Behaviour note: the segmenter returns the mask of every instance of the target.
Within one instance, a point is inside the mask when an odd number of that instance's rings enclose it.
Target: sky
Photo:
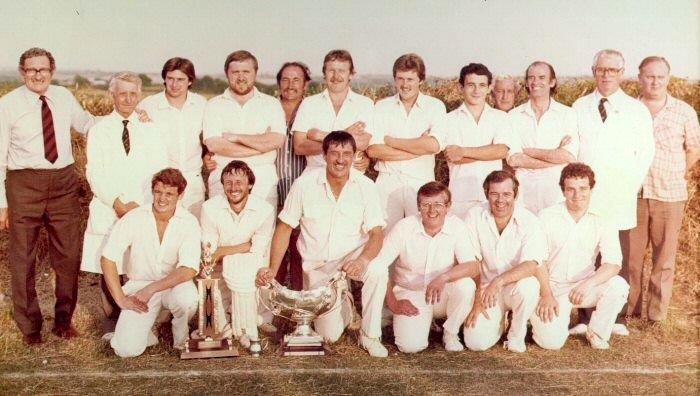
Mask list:
[[[4,23],[0,24],[0,68],[16,68],[20,53],[35,45],[53,52],[58,69],[115,71],[124,70],[158,74],[166,59],[175,56],[187,57],[194,62],[198,74],[223,75],[223,61],[230,52],[246,48],[258,57],[261,73],[275,73],[284,61],[299,60],[308,64],[314,75],[320,75],[323,57],[330,49],[343,48],[351,51],[358,74],[390,74],[394,60],[406,52],[416,52],[424,58],[429,76],[455,77],[462,66],[470,62],[484,63],[495,73],[522,75],[527,65],[535,60],[550,61],[560,76],[590,75],[590,65],[595,52],[604,48],[619,49],[627,60],[626,77],[636,77],[638,63],[647,55],[663,55],[671,62],[673,75],[700,79],[700,1],[696,0],[370,0],[215,1],[165,0],[135,1],[73,0],[0,0]]]

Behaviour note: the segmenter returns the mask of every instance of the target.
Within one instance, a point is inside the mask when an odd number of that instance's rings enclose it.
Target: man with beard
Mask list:
[[[355,93],[350,87],[350,83],[355,74],[353,59],[349,52],[345,50],[336,49],[331,51],[325,56],[322,67],[326,88],[322,93],[305,98],[301,105],[292,128],[294,135],[294,144],[295,152],[299,155],[306,155],[308,170],[325,167],[325,162],[322,150],[323,139],[328,135],[330,131],[343,130],[351,134],[356,142],[358,152],[354,161],[354,167],[364,173],[369,165],[369,159],[364,153],[368,146],[373,128],[373,101],[369,98]]]
[[[256,182],[256,177],[251,169],[245,162],[233,160],[222,169],[221,180],[225,195],[214,196],[205,202],[202,209],[201,223],[203,244],[210,244],[213,250],[213,262],[222,264],[225,283],[231,294],[231,329],[234,335],[245,348],[250,347],[250,340],[258,340],[258,316],[255,281],[257,270],[266,265],[275,219],[275,209],[263,199],[250,193]],[[218,330],[223,330],[226,320],[222,320]],[[220,317],[225,318],[222,306]]]
[[[258,69],[257,59],[248,51],[240,50],[232,53],[226,58],[224,69],[230,86],[224,93],[209,100],[205,110],[203,132],[204,142],[210,151],[216,154],[217,169],[210,174],[208,182],[210,197],[223,193],[223,188],[220,182],[221,169],[233,159],[242,160],[250,166],[258,179],[252,193],[264,199],[274,207],[277,203],[277,184],[278,178],[275,162],[277,151],[284,143],[286,130],[284,112],[278,100],[271,96],[262,93],[254,86]]]

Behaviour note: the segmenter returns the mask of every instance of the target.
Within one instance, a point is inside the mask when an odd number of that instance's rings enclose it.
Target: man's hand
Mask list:
[[[440,302],[441,295],[448,280],[446,275],[442,274],[431,281],[427,286],[425,296],[425,300],[427,304],[436,304]]]
[[[491,319],[487,313],[485,308],[481,302],[481,298],[480,293],[476,293],[473,306],[470,312],[466,318],[464,324],[466,327],[473,328],[475,327],[478,316],[481,314],[487,319]]]
[[[410,300],[404,299],[400,300],[397,300],[393,303],[386,305],[394,315],[415,316],[419,314],[419,310],[412,304]]]
[[[463,157],[461,147],[456,145],[449,145],[445,147],[444,152],[445,159],[449,162],[453,163],[458,161],[462,159]]]
[[[131,296],[126,296],[122,299],[115,301],[119,307],[123,310],[131,310],[140,313],[144,313],[148,312],[148,305],[133,295],[129,295]]]
[[[150,122],[152,121],[148,114],[145,110],[137,108],[136,107],[135,111],[138,115],[138,117],[139,121],[145,123]]]
[[[344,130],[353,135],[358,134],[362,132],[365,132],[365,123],[361,121],[357,121]]]
[[[365,155],[363,151],[358,151],[360,152],[357,152],[354,160],[353,161],[353,167],[357,170],[363,173],[366,171],[370,164],[370,158],[366,155]]]
[[[487,309],[495,306],[498,300],[501,291],[504,285],[502,280],[500,277],[496,277],[486,288],[483,292],[481,302]]]
[[[572,139],[570,135],[565,135],[561,140],[558,146],[558,148],[562,148],[567,145],[572,141]]]
[[[554,296],[550,294],[540,297],[540,299],[536,311],[537,316],[545,323],[553,321],[555,317],[559,317],[559,306],[557,300],[553,297]]]
[[[348,260],[342,265],[342,269],[349,277],[358,279],[364,272],[369,262],[367,259],[360,257]]]
[[[9,208],[5,207],[7,208],[0,208],[0,230],[8,229],[9,231]]]
[[[372,136],[370,133],[364,132],[360,132],[362,133],[352,134],[352,135],[355,141],[358,151],[361,151],[366,150],[367,146],[368,147],[371,140]]]
[[[569,294],[569,298],[573,305],[580,305],[583,301],[584,297],[588,294],[593,285],[590,278],[582,282],[577,285],[577,286],[573,288]]]
[[[307,132],[306,136],[308,140],[320,142],[323,140],[322,134],[323,134],[321,130],[316,128],[312,128],[307,131]]]
[[[214,157],[214,153],[208,152],[203,158],[204,165],[206,170],[209,172],[211,172],[215,170],[217,166],[216,161],[212,158]]]
[[[114,202],[113,207],[115,211],[118,218],[120,218],[130,211],[138,207],[139,207],[139,205],[133,201],[129,201],[129,202],[125,204],[121,202],[121,201],[118,197]]]
[[[255,283],[257,287],[263,287],[267,285],[274,279],[275,275],[269,267],[263,267],[257,271]]]
[[[149,286],[146,286],[129,296],[135,298],[147,305],[154,293],[151,290]]]

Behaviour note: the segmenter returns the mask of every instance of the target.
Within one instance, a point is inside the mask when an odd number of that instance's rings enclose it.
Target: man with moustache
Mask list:
[[[94,122],[94,117],[84,110],[70,92],[62,87],[50,84],[56,67],[54,58],[48,50],[32,47],[20,55],[18,69],[24,84],[0,98],[0,230],[9,229],[8,257],[12,289],[13,317],[23,335],[23,342],[29,346],[43,342],[41,332],[43,321],[35,287],[35,274],[37,243],[41,227],[47,230],[49,262],[55,273],[55,298],[53,333],[63,339],[79,335],[71,325],[72,317],[77,301],[80,242],[80,225],[79,182],[74,168],[71,141],[71,128],[84,135]]]
[[[277,151],[284,143],[286,131],[284,113],[279,101],[272,96],[261,93],[254,86],[258,69],[257,59],[248,51],[240,50],[232,53],[226,58],[224,69],[230,86],[224,93],[209,100],[205,110],[203,132],[204,142],[214,155],[218,168],[210,173],[208,184],[210,197],[223,193],[223,188],[220,182],[221,169],[233,159],[242,160],[250,166],[258,180],[253,189],[252,193],[264,199],[274,207],[277,203],[277,184],[278,178],[275,162]]]
[[[275,209],[261,197],[249,194],[256,182],[256,177],[251,169],[245,162],[233,160],[222,169],[221,181],[225,195],[218,195],[211,198],[204,203],[201,216],[202,242],[205,246],[209,244],[214,249],[212,260],[216,263],[221,263],[223,267],[223,277],[227,287],[231,294],[231,327],[233,334],[245,348],[249,348],[251,340],[258,340],[258,309],[256,295],[255,277],[258,269],[266,265],[275,221]],[[223,319],[219,330],[223,330],[226,323]],[[219,317],[225,318],[223,307]]]
[[[136,74],[129,72],[121,72],[112,77],[109,84],[109,92],[114,102],[114,111],[102,119],[90,129],[86,151],[87,155],[86,178],[94,195],[89,206],[89,216],[84,236],[81,269],[86,272],[101,273],[100,259],[105,243],[116,221],[130,211],[144,205],[148,206],[152,198],[150,181],[153,175],[167,166],[167,156],[164,142],[162,137],[164,132],[154,122],[141,122],[138,114],[134,111],[141,97],[141,80]],[[120,312],[120,308],[107,289],[105,278],[101,277],[102,303],[105,319],[103,325],[106,339],[110,338]],[[125,273],[125,263],[122,257],[114,257],[117,271],[120,275]]]
[[[200,139],[206,99],[200,95],[189,91],[195,81],[195,68],[191,61],[184,58],[176,57],[167,60],[163,66],[161,73],[164,83],[165,89],[161,92],[143,99],[139,105],[141,109],[145,110],[153,121],[160,124],[166,133],[164,137],[168,156],[168,166],[180,170],[188,181],[184,197],[180,203],[198,218],[205,195],[205,188],[201,173],[202,169],[202,145]],[[216,163],[212,158],[212,154],[208,153],[204,157],[207,168],[210,172],[216,167]]]
[[[379,172],[376,181],[383,207],[387,217],[387,230],[391,229],[395,223],[406,216],[417,214],[416,199],[417,190],[426,183],[434,180],[435,157],[429,146],[425,144],[426,140],[420,138],[429,135],[431,128],[446,114],[445,105],[438,99],[421,93],[419,89],[426,76],[425,66],[422,58],[415,54],[404,54],[396,60],[393,67],[393,73],[397,94],[378,101],[375,107],[374,121],[375,129],[366,154],[378,160],[374,168]]]
[[[277,157],[277,168],[280,179],[278,183],[278,208],[283,207],[286,198],[293,182],[299,177],[306,167],[306,157],[295,153],[293,143],[293,136],[291,128],[311,78],[310,70],[306,65],[300,62],[286,62],[277,73],[277,82],[280,92],[280,101],[285,114],[287,129],[287,135],[284,145],[279,149]],[[289,254],[285,257],[275,279],[284,284],[289,276],[291,289],[296,290],[301,290],[303,286],[302,281],[301,258],[296,247],[296,242],[299,236],[299,228],[296,228],[291,232]]]
[[[369,159],[364,153],[369,144],[373,127],[373,113],[374,105],[371,99],[356,93],[350,88],[350,83],[355,74],[354,62],[351,55],[347,50],[337,49],[331,51],[325,56],[322,67],[326,88],[323,92],[306,98],[301,104],[292,128],[294,136],[294,147],[296,154],[306,156],[308,170],[325,167],[325,162],[322,150],[322,140],[328,135],[330,131],[343,130],[351,134],[356,142],[358,152],[353,165],[363,173],[369,165]]]
[[[263,267],[258,271],[256,285],[262,286],[273,280],[288,246],[291,232],[297,226],[301,226],[301,235],[297,244],[303,261],[304,288],[308,290],[323,286],[341,269],[351,278],[362,281],[362,324],[360,342],[372,357],[386,357],[389,353],[381,343],[381,315],[388,279],[387,267],[370,263],[377,255],[382,246],[384,222],[377,189],[373,182],[351,166],[356,150],[355,140],[350,133],[343,131],[333,131],[325,137],[322,145],[325,167],[305,171],[294,183],[279,217],[272,241],[269,267]],[[341,307],[314,321],[315,330],[328,342],[337,342],[353,316],[351,304],[346,300]]]
[[[494,101],[494,108],[507,112],[514,108],[516,99],[517,99],[521,88],[519,81],[512,76],[507,74],[502,75],[498,75],[494,77],[494,85],[491,94]]]
[[[624,57],[619,51],[607,49],[597,52],[593,60],[592,72],[596,82],[596,90],[590,94],[578,99],[572,106],[577,113],[580,144],[578,160],[590,166],[595,173],[597,185],[591,196],[591,209],[598,212],[620,231],[621,242],[625,240],[626,231],[635,227],[637,223],[636,209],[637,195],[652,162],[654,154],[654,135],[652,119],[648,109],[641,103],[623,92],[620,86],[624,73]],[[571,329],[572,334],[585,334],[589,314],[579,310],[581,323]],[[624,335],[630,334],[624,323],[618,323],[613,329],[613,334]],[[623,250],[623,261],[628,260]]]
[[[574,161],[578,152],[577,118],[574,110],[552,99],[557,87],[556,75],[552,66],[544,61],[535,61],[526,70],[526,89],[529,95],[529,100],[512,111],[508,114],[521,151],[509,157],[508,164],[514,168],[522,187],[521,198],[525,208],[536,214],[541,210],[562,200],[562,191],[558,185],[559,175],[566,164]]]
[[[651,166],[644,180],[641,193],[637,200],[637,227],[623,233],[622,246],[624,258],[622,273],[630,284],[629,306],[626,313],[632,317],[642,317],[644,255],[650,241],[652,249],[652,267],[648,290],[647,317],[651,322],[660,322],[666,319],[671,298],[679,234],[688,197],[686,177],[700,157],[700,129],[697,114],[692,107],[669,94],[667,89],[670,78],[670,65],[664,57],[649,56],[640,63],[638,76],[641,92],[640,101],[647,107],[653,118],[655,153]]]

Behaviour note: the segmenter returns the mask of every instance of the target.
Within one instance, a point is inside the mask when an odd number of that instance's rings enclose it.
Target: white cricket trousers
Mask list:
[[[559,315],[555,317],[553,321],[545,323],[534,313],[530,320],[532,325],[534,341],[542,348],[556,350],[561,348],[565,343],[569,335],[568,331],[571,309],[576,308],[590,308],[595,307],[588,324],[589,328],[604,341],[609,341],[612,329],[618,314],[627,301],[629,286],[623,278],[616,275],[605,282],[590,289],[580,305],[573,305],[569,299],[569,292],[581,282],[573,284],[555,291],[555,297],[559,305]]]
[[[196,286],[192,281],[186,281],[172,288],[155,293],[148,302],[148,312],[140,313],[130,310],[122,310],[117,321],[114,335],[110,343],[116,355],[123,358],[138,356],[143,353],[147,345],[148,336],[162,308],[169,310],[173,314],[172,325],[172,331],[175,346],[182,345],[188,338],[189,331],[188,324],[189,319],[194,315],[198,307],[198,298]],[[134,293],[153,282],[151,281],[143,281],[129,280],[122,288],[125,294],[129,295]]]
[[[473,328],[465,327],[464,332],[465,347],[474,351],[484,351],[496,344],[504,331],[504,322],[505,312],[512,311],[512,320],[507,337],[508,341],[512,343],[524,344],[527,328],[527,322],[536,308],[539,298],[539,283],[535,277],[528,277],[505,286],[499,295],[495,306],[486,310],[489,320],[483,314],[479,315]]]
[[[385,234],[400,220],[404,218],[418,213],[417,198],[417,192],[420,187],[431,180],[425,180],[384,172],[379,172],[375,183],[379,192],[380,200],[382,207],[387,218],[387,225],[385,229]]]
[[[444,287],[439,303],[434,304],[426,304],[425,289],[419,290],[406,289],[398,285],[394,287],[394,293],[397,299],[409,300],[419,311],[418,316],[393,315],[393,326],[396,345],[401,352],[408,353],[414,353],[422,351],[427,347],[430,329],[433,318],[447,318],[443,325],[444,330],[452,334],[458,334],[460,329],[472,307],[476,289],[474,281],[470,278],[464,278],[448,283]]]

